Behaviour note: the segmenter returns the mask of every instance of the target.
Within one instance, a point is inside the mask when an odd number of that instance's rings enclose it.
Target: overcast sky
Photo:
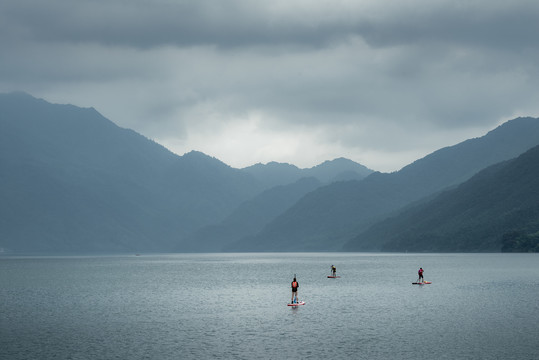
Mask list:
[[[286,162],[305,168],[342,156],[379,171],[394,171],[433,151],[483,134],[515,116],[539,116],[539,1],[463,0],[407,0],[403,1],[285,0],[260,1],[250,0],[4,0],[0,2],[0,92],[23,91],[54,103],[68,103],[83,107],[92,107],[120,126],[133,129],[180,155],[196,149],[238,168],[271,161]]]

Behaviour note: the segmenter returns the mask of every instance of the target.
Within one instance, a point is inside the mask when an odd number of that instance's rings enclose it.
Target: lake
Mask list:
[[[539,256],[535,254],[392,254],[370,253],[258,253],[254,254],[191,254],[103,256],[0,256],[0,359],[363,359],[539,359]],[[307,303],[296,308],[286,306],[291,297],[290,284],[295,273],[299,284],[299,298]],[[425,270],[425,280],[432,281],[431,285],[415,286],[419,266]],[[341,278],[329,280],[330,265],[335,265]]]

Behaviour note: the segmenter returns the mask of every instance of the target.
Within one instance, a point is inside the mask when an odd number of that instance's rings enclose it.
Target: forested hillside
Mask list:
[[[322,251],[341,250],[344,243],[366,230],[370,226],[413,202],[465,181],[482,169],[499,162],[513,158],[539,144],[539,118],[518,118],[507,122],[482,137],[468,140],[456,145],[441,149],[391,174],[373,173],[363,180],[336,183],[320,188],[308,194],[264,228],[259,234],[240,240],[233,249],[238,250],[243,249],[261,251],[293,251],[300,250]]]
[[[377,224],[344,247],[349,250],[416,251],[442,252],[515,251],[526,251],[538,252],[539,245],[539,146],[528,151],[517,158],[489,167],[456,188],[444,192],[430,201],[416,205],[398,215]]]

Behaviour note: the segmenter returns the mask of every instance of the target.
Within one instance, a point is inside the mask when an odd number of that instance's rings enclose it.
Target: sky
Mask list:
[[[181,155],[195,149],[237,168],[275,161],[306,168],[343,156],[378,171],[392,172],[438,149],[480,136],[516,116],[539,116],[539,3],[535,0],[407,0],[403,1],[287,0],[260,1],[254,0],[4,0],[0,2],[0,92],[23,91],[50,102],[92,107],[121,127],[130,128]]]

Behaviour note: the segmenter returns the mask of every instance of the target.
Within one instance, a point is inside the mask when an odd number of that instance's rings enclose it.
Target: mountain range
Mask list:
[[[332,251],[362,247],[347,245],[349,241],[357,242],[356,236],[393,213],[414,202],[433,195],[445,189],[462,183],[486,167],[515,157],[539,143],[539,121],[535,118],[517,118],[503,124],[481,137],[467,140],[461,143],[438,150],[393,173],[374,173],[361,180],[332,183],[309,193],[271,222],[258,234],[244,238],[227,249],[233,251]]]
[[[49,103],[24,93],[0,94],[0,247],[3,251],[36,252],[178,251],[192,249],[191,234],[202,227],[218,223],[226,218],[240,205],[272,187],[289,183],[287,178],[275,175],[271,181],[262,182],[247,171],[233,168],[216,159],[195,151],[179,156],[134,131],[121,128],[99,114],[95,109]],[[320,167],[319,172],[326,179],[331,172],[337,178],[341,172],[368,171],[363,166],[351,162],[344,166],[339,159],[339,171],[325,170],[333,166],[333,161]],[[287,164],[271,164],[276,168],[289,168]],[[297,177],[304,171],[296,168]]]
[[[331,183],[336,181],[355,180],[360,180],[374,172],[362,165],[345,158],[338,158],[331,161],[325,161],[319,165],[306,169],[300,169],[294,165],[272,162],[264,165],[259,163],[242,169],[244,171],[252,175],[262,184],[269,188],[278,185],[282,185],[291,184],[303,178],[310,177],[316,178],[322,183]]]
[[[1,173],[0,238],[4,249],[22,251],[65,251],[160,250],[171,249],[181,237],[199,227],[224,217],[229,210],[258,192],[260,188],[250,176],[202,153],[192,152],[183,157],[178,157],[160,145],[130,130],[120,128],[93,109],[83,109],[69,105],[53,105],[25,94],[15,93],[0,96],[0,159]]]
[[[434,198],[419,202],[396,215],[376,224],[347,244],[346,250],[360,251],[365,250],[429,252],[433,251],[456,252],[502,251],[539,251],[539,145],[514,159],[493,165],[481,171],[470,179],[454,188],[442,192]]]
[[[493,179],[504,175],[505,183],[496,182],[497,190],[508,192],[512,186],[521,190],[519,199],[538,191],[524,185],[534,184],[531,176],[525,184],[517,181],[526,177],[515,169],[536,169],[537,159],[527,153],[515,160],[520,155],[539,144],[539,119],[519,118],[507,122],[483,136],[441,149],[393,173],[378,173],[347,159],[334,159],[309,169],[299,169],[293,165],[276,163],[258,164],[242,169],[235,169],[214,158],[195,151],[179,156],[132,130],[120,128],[93,109],[50,103],[23,93],[0,94],[0,252],[55,253],[173,251],[404,251],[518,251],[533,251],[537,232],[533,222],[517,222],[517,218],[536,218],[533,206],[517,206],[508,200],[489,208],[487,195],[479,196],[482,184],[494,188]],[[445,208],[444,196],[462,200],[455,209],[466,209],[466,199],[480,199],[480,203],[469,213],[475,231],[460,217]],[[488,237],[479,231],[481,218],[498,219]],[[428,221],[428,215],[435,215],[439,218]],[[503,197],[489,193],[495,200]],[[454,221],[446,225],[441,219]],[[504,217],[504,212],[514,215]]]

